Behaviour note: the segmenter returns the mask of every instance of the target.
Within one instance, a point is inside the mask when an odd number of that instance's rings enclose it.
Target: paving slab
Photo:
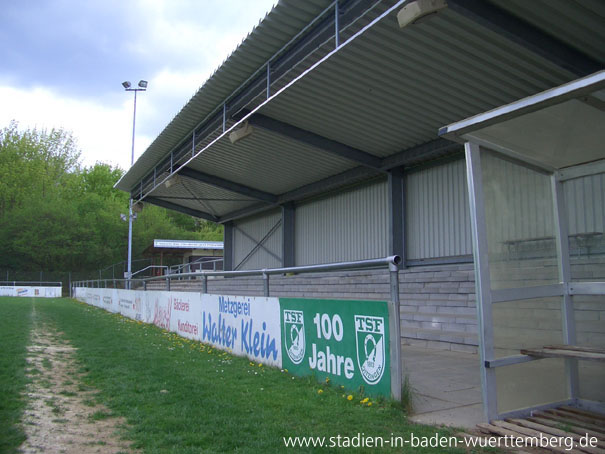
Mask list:
[[[402,360],[404,376],[407,375],[413,394],[413,413],[410,418],[413,422],[468,428],[472,428],[478,423],[483,422],[483,415],[479,361],[478,354],[433,349],[411,345],[402,345]]]

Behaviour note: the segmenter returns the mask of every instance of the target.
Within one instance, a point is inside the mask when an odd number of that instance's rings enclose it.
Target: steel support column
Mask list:
[[[403,168],[399,167],[389,171],[388,176],[388,203],[389,225],[389,246],[388,255],[399,255],[402,259],[402,266],[405,266],[405,226],[404,222],[405,216],[404,179]]]
[[[291,267],[295,266],[295,207],[293,203],[289,203],[282,205],[282,266],[285,267]]]
[[[495,369],[487,367],[487,363],[494,360],[494,346],[491,289],[491,283],[488,253],[485,207],[479,145],[472,143],[466,143],[465,148],[471,222],[476,288],[476,306],[477,310],[480,357],[480,367],[484,414],[487,421],[494,419],[498,416],[497,401],[497,394]]]
[[[576,345],[576,339],[575,320],[572,296],[569,294],[568,285],[571,280],[571,270],[569,250],[567,212],[562,184],[556,173],[551,177],[552,193],[554,208],[554,215],[557,251],[559,266],[559,279],[565,290],[563,297],[561,309],[563,340],[566,345]],[[566,367],[567,381],[569,397],[575,400],[578,396],[578,385],[579,381],[578,366],[578,361],[570,358],[565,361]]]
[[[233,256],[234,248],[233,239],[234,235],[233,222],[229,220],[229,222],[224,223],[224,236],[223,240],[224,244],[223,255],[223,271],[233,271]]]

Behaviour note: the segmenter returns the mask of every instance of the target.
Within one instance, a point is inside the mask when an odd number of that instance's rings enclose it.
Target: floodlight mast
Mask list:
[[[138,84],[138,88],[131,88],[131,84],[130,81],[124,81],[122,85],[126,91],[134,92],[133,126],[132,131],[131,162],[131,168],[134,163],[134,149],[135,141],[136,119],[136,108],[137,92],[142,91],[146,91],[148,84],[147,80],[140,80]],[[129,204],[129,214],[128,219],[129,223],[128,240],[128,250],[127,269],[126,278],[128,281],[127,286],[130,290],[131,284],[130,280],[132,276],[132,223],[134,218],[133,213],[133,201],[130,197]]]

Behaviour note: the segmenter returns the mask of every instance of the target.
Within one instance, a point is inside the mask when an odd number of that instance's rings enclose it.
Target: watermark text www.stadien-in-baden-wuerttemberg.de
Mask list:
[[[361,432],[351,436],[340,435],[316,437],[310,436],[283,437],[283,442],[286,447],[298,448],[303,447],[331,448],[424,448],[422,447],[443,448],[455,447],[468,448],[480,447],[505,448],[560,448],[567,451],[577,448],[592,448],[597,447],[598,438],[587,434],[576,437],[569,436],[561,437],[541,433],[535,436],[527,436],[479,437],[467,438],[441,435],[437,432],[429,436],[418,436],[413,433],[403,436],[392,434],[388,437],[367,435]]]

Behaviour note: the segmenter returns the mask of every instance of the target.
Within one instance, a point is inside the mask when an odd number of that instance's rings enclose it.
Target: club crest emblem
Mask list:
[[[295,364],[300,364],[304,358],[305,352],[305,340],[304,317],[302,311],[290,310],[283,310],[284,330],[284,336],[286,352],[291,361]]]
[[[378,383],[383,375],[385,367],[385,336],[384,317],[366,316],[355,315],[356,346],[357,348],[357,361],[363,378],[365,382],[371,385]]]

